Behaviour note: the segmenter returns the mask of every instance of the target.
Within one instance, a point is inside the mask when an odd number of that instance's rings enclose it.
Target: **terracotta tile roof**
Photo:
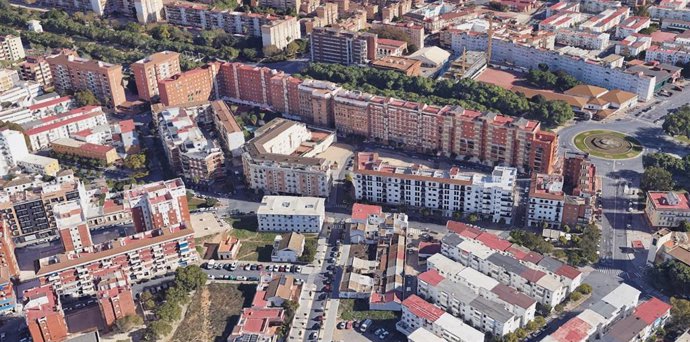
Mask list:
[[[665,316],[671,308],[671,306],[655,297],[654,297],[649,300],[639,305],[634,311],[634,315],[638,317],[642,320],[648,325],[652,325],[658,318]]]
[[[428,321],[433,322],[439,319],[445,312],[444,310],[432,304],[427,302],[423,299],[416,295],[412,295],[404,300],[402,304],[407,310],[416,316],[424,319]]]
[[[433,269],[432,269],[418,275],[418,280],[422,281],[430,285],[435,286],[445,279],[446,278],[439,274],[437,270]]]
[[[362,221],[367,219],[371,215],[375,215],[380,216],[383,212],[382,206],[362,204],[360,203],[355,203],[352,208],[352,219]]]

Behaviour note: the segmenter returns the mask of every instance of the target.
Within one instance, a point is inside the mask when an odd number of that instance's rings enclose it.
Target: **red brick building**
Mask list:
[[[166,79],[181,72],[179,57],[179,53],[170,51],[163,51],[151,55],[145,58],[131,64],[130,67],[134,75],[138,93],[140,99],[148,101],[159,95],[158,81]]]
[[[178,178],[173,180],[156,182],[140,186],[136,188],[126,191],[124,195],[125,207],[131,208],[135,229],[139,232],[168,228],[179,227],[191,227],[191,223],[186,195],[186,190],[182,180]]]
[[[217,95],[216,80],[220,63],[210,63],[202,67],[177,74],[165,79],[158,81],[158,89],[161,103],[165,106],[178,106],[189,102],[206,101],[214,99]]]

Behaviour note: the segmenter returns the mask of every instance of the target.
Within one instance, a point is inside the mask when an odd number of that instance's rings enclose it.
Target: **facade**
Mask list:
[[[636,307],[631,315],[626,317],[610,326],[607,332],[603,335],[602,340],[608,342],[617,342],[646,341],[660,328],[666,324],[670,317],[671,306],[655,297],[652,298],[641,304]]]
[[[302,234],[292,232],[287,234],[277,235],[274,242],[271,257],[271,262],[282,262],[295,263],[302,254],[304,250],[305,238]]]
[[[632,34],[627,36],[620,41],[616,41],[615,46],[615,53],[622,56],[637,56],[644,51],[648,50],[651,46],[652,41],[651,36],[644,35],[640,34]]]
[[[617,27],[618,25],[630,15],[630,8],[626,7],[621,7],[617,9],[608,9],[594,16],[580,24],[580,28],[589,30],[596,33],[602,33]]]
[[[219,244],[217,250],[217,255],[219,260],[232,260],[236,259],[238,254],[241,247],[241,243],[240,240],[232,236],[228,236],[223,238]]]
[[[19,75],[16,70],[6,69],[0,69],[0,92],[6,91],[15,87],[15,84],[19,82]]]
[[[647,199],[645,211],[646,218],[651,225],[655,227],[678,227],[682,221],[690,221],[690,204],[688,194],[684,192],[653,192],[651,191],[647,193]]]
[[[211,103],[211,113],[213,122],[218,133],[219,138],[222,143],[222,148],[235,158],[242,155],[242,148],[245,143],[244,133],[242,129],[238,124],[233,114],[225,102],[218,100]]]
[[[372,62],[371,66],[378,69],[386,70],[390,70],[400,72],[408,76],[419,76],[421,73],[421,61],[404,57],[398,57],[393,55],[389,55]]]
[[[80,58],[74,54],[66,54],[63,53],[47,57],[46,60],[50,67],[53,80],[56,91],[63,92],[86,90],[90,91],[101,101],[109,106],[115,107],[121,105],[126,101],[122,79],[122,66],[106,63],[101,61],[91,60]]]
[[[649,27],[651,23],[651,19],[648,17],[634,16],[630,16],[621,22],[616,28],[616,38],[622,39],[631,35],[637,33],[641,30]]]
[[[83,158],[96,160],[103,163],[105,165],[111,165],[120,158],[115,148],[111,146],[89,143],[70,138],[61,138],[51,142],[51,148],[55,153],[75,156]]]
[[[24,132],[29,138],[30,146],[33,151],[37,151],[49,147],[53,141],[64,138],[68,138],[78,132],[104,125],[107,125],[107,119],[101,107],[97,106],[87,106],[74,109],[67,112],[48,116],[36,121],[26,124],[29,128]]]
[[[163,105],[168,107],[179,106],[187,103],[208,101],[215,99],[217,95],[216,76],[218,72],[218,63],[209,63],[203,67],[176,74],[164,79],[158,81],[158,89],[160,101]]]
[[[325,220],[325,214],[324,199],[313,197],[269,196],[264,196],[257,212],[258,226],[258,231],[275,231],[307,233],[319,233]]]
[[[224,155],[221,147],[216,140],[209,137],[197,126],[197,121],[203,120],[202,116],[206,115],[205,111],[210,109],[209,104],[201,107],[197,106],[183,107],[168,107],[158,115],[159,121],[158,125],[160,138],[168,161],[172,170],[189,182],[196,183],[211,184],[224,176]]]
[[[382,161],[376,153],[359,152],[356,156],[353,179],[356,199],[385,204],[400,205],[440,210],[447,215],[457,212],[476,213],[489,218],[494,222],[511,222],[514,203],[514,195],[517,170],[509,167],[496,167],[491,175],[468,173],[461,173],[459,168],[455,167],[448,170],[429,169],[416,165],[409,167],[391,165]]]
[[[86,220],[86,214],[78,201],[74,200],[59,203],[53,206],[53,212],[56,224],[60,237],[61,242],[65,251],[72,251],[79,253],[90,251],[93,245],[91,235]]]
[[[162,21],[164,17],[163,4],[163,0],[134,0],[134,5],[136,12],[136,17],[138,22],[143,24],[148,23],[152,23]]]
[[[42,342],[52,342],[63,341],[67,338],[68,332],[67,326],[58,295],[55,294],[51,286],[44,286],[30,289],[23,294],[26,323],[30,334],[33,341]]]
[[[272,46],[282,50],[290,43],[296,39],[300,39],[301,37],[300,25],[295,17],[285,17],[287,18],[270,22],[261,26],[261,33],[262,43],[264,47]]]
[[[246,144],[242,156],[244,174],[249,188],[269,194],[294,194],[308,196],[328,197],[332,183],[331,161],[317,156],[325,150],[335,141],[335,134],[330,131],[311,129],[302,123],[277,118],[255,131],[255,137]]]
[[[168,78],[181,72],[179,58],[179,53],[170,51],[163,51],[151,55],[145,58],[131,64],[130,67],[134,75],[135,80],[140,99],[148,101],[159,96],[158,82]]]
[[[608,33],[593,33],[582,31],[567,29],[561,29],[556,31],[556,43],[564,45],[577,47],[590,50],[595,50],[599,51],[608,47],[610,38]]]
[[[425,35],[423,26],[412,23],[406,22],[401,22],[397,23],[389,22],[374,21],[370,23],[371,27],[376,29],[379,28],[392,28],[400,31],[404,33],[409,36],[411,40],[411,44],[416,46],[419,50],[420,49],[424,48],[424,41]]]
[[[311,53],[311,62],[334,63],[346,65],[363,64],[376,59],[376,47],[377,36],[373,34],[352,32],[344,30],[332,28],[313,28],[310,39]]]
[[[51,69],[45,58],[39,57],[27,56],[26,60],[19,65],[19,75],[22,80],[38,82],[40,84],[45,87],[52,87],[53,83],[53,79]]]
[[[9,61],[15,61],[23,59],[25,57],[25,53],[21,39],[22,38],[12,35],[5,35],[0,37],[0,60]]]
[[[11,169],[17,166],[19,161],[26,159],[29,155],[23,133],[5,128],[5,129],[0,130],[0,151],[2,152],[0,155],[0,175],[3,176],[7,175]]]
[[[402,316],[396,325],[397,330],[407,336],[411,334],[416,330],[422,328],[427,330],[436,336],[441,338],[446,341],[457,342],[465,342],[482,341],[484,338],[484,334],[468,325],[461,320],[447,313],[442,309],[432,304],[413,294],[402,302]]]
[[[301,5],[301,0],[259,0],[257,5],[264,7],[274,8],[286,11],[294,11],[294,13],[298,13],[300,9]]]
[[[184,228],[188,228],[187,231],[191,231],[191,223],[186,195],[186,190],[183,182],[180,178],[171,180],[156,182],[140,186],[124,192],[124,200],[125,208],[131,210],[135,228],[139,232],[146,232],[155,231],[163,229]]]
[[[565,199],[565,195],[563,191],[563,176],[556,174],[549,175],[543,174],[534,174],[530,186],[527,223],[530,226],[542,227],[546,226],[547,228],[560,227],[563,218],[563,214]]]
[[[15,293],[13,279],[19,276],[20,269],[14,252],[15,246],[10,233],[9,225],[3,223],[0,227],[0,315],[8,314],[16,310],[17,298]]]
[[[17,165],[23,170],[28,173],[33,174],[45,175],[55,177],[60,170],[60,165],[57,159],[52,158],[34,154],[29,154],[24,158],[17,161]]]

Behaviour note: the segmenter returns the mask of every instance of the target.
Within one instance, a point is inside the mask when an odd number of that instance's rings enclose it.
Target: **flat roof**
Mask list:
[[[260,205],[257,211],[257,215],[324,215],[325,211],[325,201],[323,198],[315,197],[280,196],[264,196]]]

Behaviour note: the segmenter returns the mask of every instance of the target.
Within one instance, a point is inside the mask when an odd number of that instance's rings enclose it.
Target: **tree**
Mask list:
[[[659,167],[649,167],[645,169],[642,177],[640,185],[641,190],[646,191],[668,191],[673,190],[675,184],[673,180],[672,175],[669,171]]]
[[[511,242],[512,241],[527,248],[543,254],[549,254],[553,251],[554,247],[552,244],[546,241],[540,236],[536,234],[522,230],[513,230],[510,233]]]
[[[257,59],[258,53],[256,49],[249,48],[245,48],[241,50],[240,55],[244,58],[248,60],[253,61]]]
[[[143,324],[143,319],[139,316],[135,314],[132,314],[125,316],[116,320],[115,325],[116,330],[122,333],[126,333],[134,328]]]
[[[479,216],[477,214],[473,213],[467,216],[469,217],[467,218],[470,223],[477,223],[475,222],[479,221]]]
[[[686,221],[687,220],[682,220],[679,225],[678,229],[676,230],[680,231],[685,232],[690,232],[690,222]]]
[[[574,302],[575,302],[579,301],[582,297],[582,294],[579,292],[572,292],[569,297],[570,300]]]
[[[673,294],[679,294],[684,295],[690,292],[690,267],[681,262],[674,260],[668,260],[664,262],[656,265],[652,273],[654,282],[657,287],[664,289]]]
[[[205,199],[205,203],[204,203],[206,207],[215,207],[219,202],[216,198],[210,197],[208,197]]]
[[[172,332],[172,326],[166,322],[161,320],[157,320],[149,324],[144,337],[148,341],[159,341],[164,337]]]
[[[177,320],[181,317],[181,309],[178,303],[167,301],[156,309],[156,316],[161,320],[169,322],[173,322]]]
[[[508,11],[508,6],[497,1],[490,1],[488,4],[488,8],[495,11],[504,12]]]
[[[316,244],[317,241],[314,239],[305,239],[304,249],[301,256],[297,259],[302,262],[308,263],[313,262],[316,252],[317,247]]]
[[[182,267],[177,269],[175,275],[175,281],[178,286],[187,291],[191,291],[195,290],[199,288],[205,284],[207,280],[206,274],[202,271],[200,267],[195,265],[189,265],[191,266]]]
[[[592,286],[588,284],[584,283],[577,287],[575,291],[576,291],[582,294],[590,294],[592,291]]]
[[[684,105],[673,112],[666,115],[664,122],[662,126],[665,132],[670,135],[674,136],[679,135],[687,137],[690,137],[690,105]]]
[[[135,170],[142,169],[146,167],[147,165],[147,161],[146,154],[144,153],[138,153],[136,154],[131,154],[126,157],[124,161],[124,166],[130,169]]]
[[[178,286],[173,286],[168,288],[165,295],[165,300],[168,302],[184,304],[189,300],[189,293],[182,288]]]
[[[678,335],[679,335],[689,327],[690,327],[690,301],[688,300],[672,297],[670,301],[671,305],[671,319],[669,323],[666,328],[668,331],[672,331]]]
[[[94,94],[88,90],[80,90],[74,94],[74,99],[78,107],[87,106],[97,106],[101,105],[101,104]]]

